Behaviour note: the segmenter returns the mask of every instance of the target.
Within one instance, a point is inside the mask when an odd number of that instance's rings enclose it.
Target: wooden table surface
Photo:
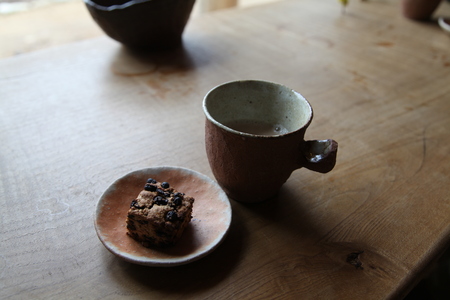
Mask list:
[[[184,48],[174,53],[157,55],[139,55],[131,53],[106,36],[0,60],[0,299],[113,299],[118,298],[149,299],[379,299],[404,297],[450,243],[450,101],[450,40],[436,24],[412,22],[401,17],[396,1],[352,1],[345,15],[334,1],[286,1],[244,9],[234,9],[211,13],[190,20],[184,35]],[[203,96],[215,85],[235,79],[261,79],[282,83],[302,93],[313,105],[315,117],[306,135],[308,139],[332,138],[339,142],[338,162],[332,173],[320,174],[302,169],[294,172],[275,200],[253,205],[245,205],[232,201],[233,219],[229,235],[214,252],[194,263],[172,268],[150,268],[124,262],[107,251],[97,238],[93,223],[94,210],[101,193],[117,178],[133,170],[162,165],[179,166],[192,169],[212,177],[204,149],[204,117],[201,106]]]

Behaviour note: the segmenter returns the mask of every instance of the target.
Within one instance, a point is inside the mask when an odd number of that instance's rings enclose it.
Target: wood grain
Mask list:
[[[250,8],[214,12],[191,20],[186,29],[183,49],[173,53],[154,55],[131,53],[106,36],[1,60],[0,65],[0,225],[0,299],[32,298],[49,299],[71,298],[106,299],[131,297],[135,299],[373,299],[402,298],[428,267],[450,243],[450,164],[447,158],[450,149],[450,103],[448,37],[435,24],[412,22],[401,17],[395,1],[352,2],[344,16],[337,4],[323,1],[305,0],[282,2]],[[150,268],[130,264],[117,259],[102,246],[95,234],[93,216],[98,198],[115,179],[133,170],[162,165],[182,166],[212,176],[204,150],[204,118],[200,103],[207,91],[218,84],[235,79],[261,79],[282,83],[300,92],[311,102],[315,115],[306,135],[308,139],[332,138],[339,142],[338,163],[330,174],[319,174],[304,170],[296,170],[273,201],[252,205],[233,202],[233,220],[229,235],[218,249],[198,262],[174,268]]]
[[[90,16],[82,0],[52,4],[32,9],[23,12],[4,15],[0,15],[0,37],[2,41],[0,48],[0,58],[4,58],[34,51],[41,50],[69,43],[101,36],[103,33]]]

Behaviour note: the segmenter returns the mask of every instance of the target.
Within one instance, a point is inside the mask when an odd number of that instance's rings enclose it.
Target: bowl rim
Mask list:
[[[111,11],[123,9],[127,8],[134,5],[152,1],[156,1],[154,0],[130,0],[122,4],[116,4],[108,6],[106,6],[98,4],[91,0],[82,0],[84,1],[86,5],[93,7],[96,9],[106,11]]]
[[[438,22],[441,28],[448,33],[450,33],[450,25],[447,21],[445,17],[439,17]]]

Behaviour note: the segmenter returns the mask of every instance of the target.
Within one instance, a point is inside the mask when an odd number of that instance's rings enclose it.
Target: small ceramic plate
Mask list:
[[[184,168],[163,166],[144,169],[132,172],[116,180],[101,196],[97,205],[95,220],[95,226],[99,239],[109,251],[127,261],[138,264],[150,266],[175,266],[185,264],[199,259],[210,253],[222,242],[230,227],[232,212],[230,203],[226,195],[216,182],[203,174]],[[145,248],[126,234],[126,217],[132,200],[136,198],[144,186],[148,178],[167,182],[177,190],[195,198],[193,209],[193,217],[176,245],[168,248]]]

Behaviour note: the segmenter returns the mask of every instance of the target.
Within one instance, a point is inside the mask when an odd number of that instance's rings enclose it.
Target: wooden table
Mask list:
[[[352,2],[344,15],[336,3],[328,1],[287,1],[245,9],[235,9],[207,14],[191,20],[186,29],[184,50],[164,55],[133,55],[107,36],[0,60],[0,208],[0,299],[81,299],[117,298],[192,299],[371,299],[402,298],[450,243],[450,134],[450,71],[449,38],[433,23],[417,23],[402,18],[395,1]],[[312,104],[316,115],[305,138],[333,138],[339,142],[338,164],[330,174],[318,174],[303,169],[294,172],[275,200],[254,205],[245,205],[232,201],[233,221],[228,237],[213,253],[195,263],[173,268],[152,268],[129,264],[109,253],[98,240],[93,225],[93,215],[98,198],[113,180],[133,170],[160,165],[182,166],[212,176],[204,150],[204,118],[200,103],[206,92],[217,84],[236,79],[262,79],[283,83],[302,93]]]

